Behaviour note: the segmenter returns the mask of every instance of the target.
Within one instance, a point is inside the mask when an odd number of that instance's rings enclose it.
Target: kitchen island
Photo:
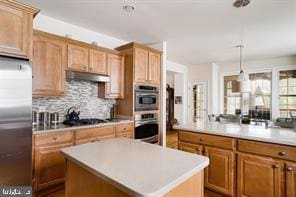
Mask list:
[[[292,129],[280,128],[265,128],[264,126],[232,124],[228,123],[208,122],[204,122],[175,126],[174,129],[178,131],[178,149],[184,151],[209,157],[210,163],[205,170],[204,180],[206,191],[211,190],[221,195],[232,196],[296,196],[296,131]]]
[[[100,141],[67,148],[60,150],[66,159],[66,196],[149,196],[203,196],[203,170],[209,163],[209,159],[205,157],[163,147],[135,140],[124,138],[117,138]]]

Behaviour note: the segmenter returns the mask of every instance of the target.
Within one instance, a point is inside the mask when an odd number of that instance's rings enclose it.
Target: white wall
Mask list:
[[[182,96],[182,104],[175,104],[174,107],[174,114],[175,118],[177,118],[180,124],[185,124],[187,123],[188,105],[188,67],[184,65],[176,63],[171,61],[167,61],[167,66],[165,70],[170,71],[175,73],[174,82],[174,86],[175,96]]]
[[[208,114],[212,114],[213,113],[213,109],[212,108],[214,99],[213,98],[213,73],[215,73],[213,68],[213,64],[209,63],[209,64],[198,65],[190,66],[188,68],[188,91],[189,89],[188,96],[188,109],[189,107],[188,114],[188,122],[192,123],[193,121],[193,98],[192,89],[193,85],[199,82],[205,82],[207,85],[208,90],[207,95],[208,99],[207,102],[207,106]]]
[[[171,71],[166,71],[166,84],[167,84],[172,88],[174,88],[174,83],[175,73]]]
[[[38,14],[34,20],[33,24],[34,28],[39,30],[44,31],[62,36],[65,36],[65,34],[71,34],[73,39],[89,43],[96,41],[98,44],[100,46],[113,49],[114,48],[121,45],[125,44],[127,42],[122,40],[92,31],[63,21],[46,16],[47,15]]]

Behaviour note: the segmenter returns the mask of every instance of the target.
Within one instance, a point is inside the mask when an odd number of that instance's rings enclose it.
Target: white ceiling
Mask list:
[[[41,13],[88,29],[124,40],[145,43],[149,43],[157,41],[167,41],[168,55],[169,59],[183,64],[192,65],[204,63],[226,61],[234,61],[238,60],[239,54],[239,50],[234,47],[240,43],[241,33],[241,9],[237,9],[232,6],[233,0],[20,0],[23,2],[41,9]],[[296,54],[296,0],[251,0],[251,4],[244,9],[244,53],[245,59],[249,60],[289,55]],[[125,1],[133,2],[137,9],[132,13],[126,13],[121,9]]]

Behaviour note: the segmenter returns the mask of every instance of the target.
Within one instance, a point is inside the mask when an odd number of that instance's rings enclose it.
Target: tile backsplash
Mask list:
[[[75,106],[80,113],[80,118],[109,118],[110,114],[110,109],[115,102],[115,100],[109,99],[102,99],[98,98],[98,83],[88,81],[78,80],[66,80],[66,92],[64,97],[47,97],[33,98],[33,110],[39,112],[39,107],[44,107],[47,112],[59,112],[60,119],[61,123],[65,118],[67,111],[70,107]]]

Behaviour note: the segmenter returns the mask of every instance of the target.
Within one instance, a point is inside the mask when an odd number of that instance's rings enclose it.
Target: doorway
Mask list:
[[[207,93],[208,89],[207,86],[207,82],[197,82],[192,85],[192,106],[193,104],[192,110],[192,114],[193,122],[202,121],[202,120],[206,120],[208,115],[208,111],[207,106],[208,106],[207,101]]]

